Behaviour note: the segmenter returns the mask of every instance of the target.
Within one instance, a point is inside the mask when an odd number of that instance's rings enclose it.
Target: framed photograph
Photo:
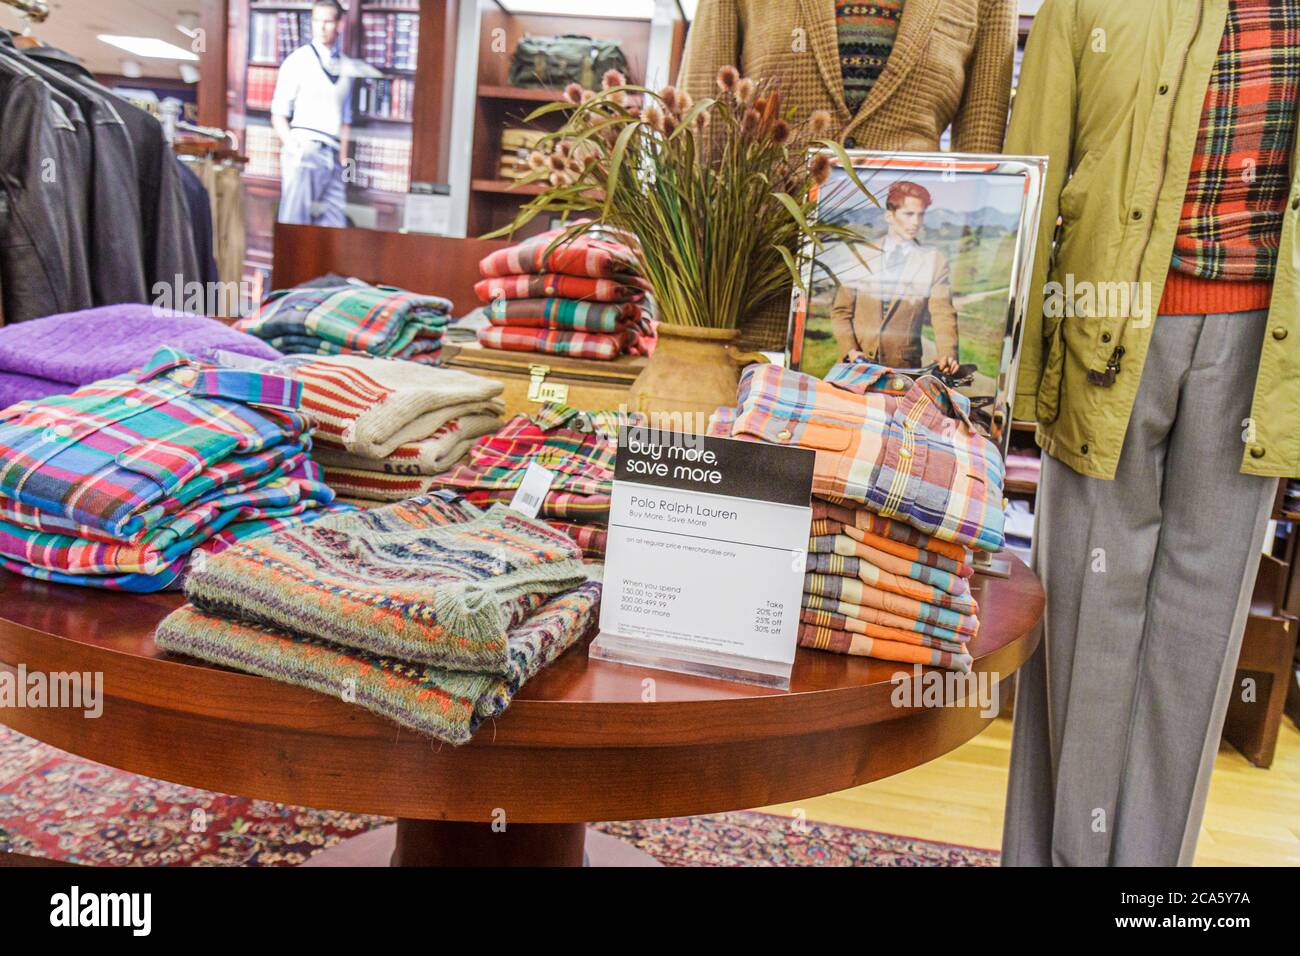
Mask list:
[[[1006,453],[1020,332],[1038,231],[1046,158],[963,154],[849,152],[861,189],[832,152],[832,174],[816,192],[817,218],[854,227],[862,242],[839,241],[803,250],[804,290],[794,292],[787,358],[791,367],[819,377],[852,351],[878,364],[899,370],[936,372],[971,400],[972,421]]]

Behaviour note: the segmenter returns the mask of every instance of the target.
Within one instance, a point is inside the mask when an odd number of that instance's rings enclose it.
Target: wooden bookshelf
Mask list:
[[[628,63],[629,81],[643,83],[650,44],[650,22],[636,20],[514,14],[498,9],[485,9],[482,14],[478,58],[477,101],[471,164],[471,192],[469,200],[468,235],[478,236],[509,224],[517,214],[522,202],[544,190],[540,183],[512,189],[512,181],[500,178],[502,131],[507,127],[529,126],[547,131],[558,129],[564,121],[564,112],[551,113],[530,124],[523,122],[539,105],[563,99],[563,89],[510,86],[508,76],[514,48],[524,35],[545,36],[575,34],[619,41]],[[543,231],[551,224],[539,219],[520,232],[521,237]]]

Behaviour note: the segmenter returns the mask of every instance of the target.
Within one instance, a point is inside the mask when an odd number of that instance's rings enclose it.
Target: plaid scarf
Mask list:
[[[964,672],[971,670],[972,658],[968,653],[958,653],[889,640],[834,628],[801,622],[798,631],[799,646],[836,652],[849,655],[870,657],[892,662],[917,664]]]
[[[1296,134],[1297,97],[1300,92],[1300,6],[1291,0],[1230,0],[1226,26],[1205,97],[1195,151],[1174,248],[1172,268],[1181,273],[1207,279],[1270,280],[1274,273],[1291,178],[1290,157]]]

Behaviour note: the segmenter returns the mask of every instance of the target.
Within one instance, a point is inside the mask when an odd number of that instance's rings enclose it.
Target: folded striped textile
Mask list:
[[[972,617],[957,620],[954,626],[964,628],[961,631],[920,620],[880,608],[851,603],[833,598],[805,592],[802,598],[802,608],[812,611],[820,611],[898,630],[915,632],[955,643],[965,642],[978,634],[978,618]]]
[[[846,534],[834,534],[810,538],[808,548],[810,553],[861,559],[879,571],[935,588],[959,598],[969,594],[970,586],[968,579],[922,563],[909,561],[876,549],[864,542],[858,541]]]
[[[957,563],[969,564],[973,558],[970,549],[958,544],[929,536],[906,524],[874,513],[869,509],[851,502],[814,496],[811,502],[814,521],[830,520],[923,551],[941,555]]]
[[[974,569],[972,563],[960,563],[936,552],[922,549],[827,518],[814,519],[810,524],[810,538],[844,535],[881,553],[890,555],[905,562],[923,564],[964,579],[973,576]]]
[[[475,284],[475,292],[481,302],[488,303],[501,299],[536,299],[555,298],[591,302],[619,303],[643,301],[646,291],[643,280],[626,277],[619,280],[549,273],[534,275],[509,275],[481,280]]]
[[[415,731],[457,746],[468,741],[483,722],[501,716],[523,684],[597,627],[601,585],[589,580],[541,605],[532,616],[508,629],[502,674],[460,671],[412,663],[343,646],[311,636],[261,628],[208,615],[189,603],[165,618],[155,633],[158,646],[168,651],[307,688],[348,701]]]
[[[380,472],[387,475],[410,476],[432,476],[444,472],[464,458],[479,437],[497,432],[503,421],[494,413],[484,414],[469,414],[444,423],[430,436],[422,440],[405,442],[383,458],[374,458],[350,452],[322,443],[313,448],[313,458],[321,464],[328,467]]]
[[[647,354],[647,347],[639,335],[628,330],[613,334],[608,334],[490,325],[478,330],[477,339],[482,346],[493,349],[559,355],[598,360],[612,360],[623,354]]]
[[[639,267],[632,250],[621,243],[582,235],[550,248],[560,230],[551,231],[489,254],[480,261],[480,274],[487,279],[512,275],[556,273],[595,278],[617,278],[639,275]]]
[[[411,662],[500,675],[508,673],[507,634],[549,598],[587,581],[580,549],[569,537],[504,506],[483,513],[461,501],[449,501],[434,495],[380,508],[325,517],[307,526],[257,538],[229,549],[193,568],[185,583],[186,598],[203,612],[256,626],[277,629]]]
[[[302,408],[312,416],[314,443],[365,458],[384,459],[408,443],[430,440],[446,423],[471,416],[499,416],[504,408],[499,398],[504,388],[501,382],[460,370],[426,367],[407,362],[364,356],[341,356],[319,359],[291,356],[272,368],[302,384]]]
[[[324,466],[324,481],[339,497],[363,500],[373,503],[398,502],[424,495],[435,489],[437,479],[433,476],[413,475],[396,475],[374,470]]]
[[[866,622],[856,618],[805,608],[800,611],[800,622],[820,628],[827,628],[889,641],[945,651],[956,654],[964,653],[966,649],[962,641],[951,641],[905,629],[898,629]]]
[[[490,301],[483,309],[489,322],[495,326],[548,329],[610,334],[629,329],[644,334],[651,334],[653,329],[642,307],[634,303],[599,303],[560,298],[543,298],[515,300],[501,298]]]
[[[932,585],[926,584],[906,576],[883,570],[867,560],[854,556],[810,552],[807,556],[806,570],[811,573],[834,575],[855,579],[874,587],[916,600],[952,609],[967,614],[979,614],[973,597],[969,593],[953,594]]]
[[[440,345],[441,331],[447,323],[452,304],[445,298],[355,282],[329,286],[302,286],[271,292],[252,315],[235,323],[235,328],[267,341],[283,352],[329,352],[339,350],[430,361]]]
[[[798,630],[799,646],[858,656],[870,657],[885,661],[933,666],[961,672],[969,672],[974,659],[968,653],[956,653],[871,637],[861,634],[801,623]]]
[[[866,583],[855,577],[812,572],[805,575],[804,590],[806,595],[816,595],[848,604],[878,609],[926,624],[934,625],[964,635],[974,635],[979,629],[977,610],[965,611],[941,606],[882,589]]]
[[[951,594],[938,588],[883,571],[860,558],[845,558],[838,554],[808,554],[806,560],[807,574],[824,576],[824,578],[841,578],[854,584],[862,585],[908,598],[923,605],[929,605],[978,618],[979,608],[971,594]],[[850,596],[849,604],[863,604]],[[840,594],[829,594],[829,597],[840,597]]]

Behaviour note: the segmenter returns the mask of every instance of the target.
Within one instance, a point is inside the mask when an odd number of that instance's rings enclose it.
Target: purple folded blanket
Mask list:
[[[215,319],[175,312],[143,304],[120,304],[45,317],[0,328],[0,407],[21,399],[62,393],[86,384],[143,366],[164,345],[172,346],[201,359],[211,359],[216,351],[222,350],[262,359],[279,359],[280,353],[260,339],[234,330]],[[5,401],[11,391],[19,397]]]

